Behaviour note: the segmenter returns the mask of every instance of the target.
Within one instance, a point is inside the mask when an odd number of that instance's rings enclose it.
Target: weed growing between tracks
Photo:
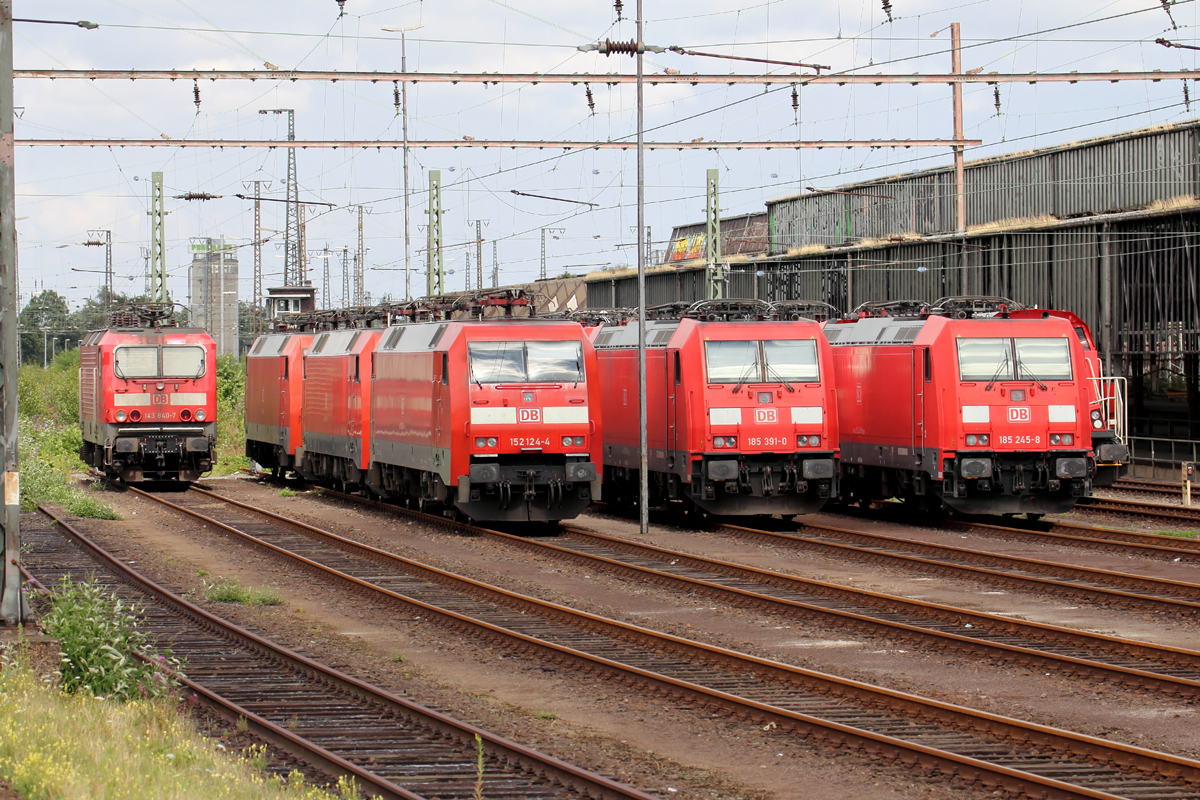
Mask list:
[[[78,487],[76,476],[87,469],[77,455],[82,442],[78,419],[79,408],[78,379],[79,351],[70,351],[57,356],[47,369],[28,364],[20,368],[18,378],[18,413],[21,505],[26,510],[32,510],[40,503],[53,503],[80,517],[104,519],[121,519],[112,506],[94,495],[99,487],[93,485],[90,491]]]
[[[210,602],[230,602],[251,605],[281,605],[283,601],[282,594],[274,587],[264,587],[257,589],[252,589],[241,584],[236,580],[220,577],[213,581],[203,581],[205,599]]]
[[[245,435],[244,428],[246,360],[230,354],[224,354],[217,357],[217,439],[214,463],[211,475],[217,476],[230,474],[250,466],[250,460],[245,454]]]
[[[149,642],[148,636],[138,625],[143,610],[118,598],[103,586],[90,582],[74,583],[66,575],[56,587],[49,608],[39,622],[45,632],[59,640],[63,655],[60,665],[61,684],[64,691],[120,700],[143,698],[178,698],[180,684],[170,673],[180,669],[180,662],[167,651],[160,653]]]

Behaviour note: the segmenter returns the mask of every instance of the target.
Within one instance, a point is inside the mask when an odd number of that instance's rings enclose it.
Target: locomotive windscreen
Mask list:
[[[203,348],[194,346],[165,346],[162,352],[162,377],[194,378],[203,375],[205,368],[205,356]]]
[[[530,341],[526,342],[470,342],[468,346],[472,381],[480,383],[503,383],[584,382],[582,347],[579,341]]]
[[[1056,338],[958,338],[958,351],[961,381],[1020,380],[1071,380],[1072,374],[1068,339]]]
[[[741,341],[706,341],[706,363],[709,383],[738,382],[742,383],[797,382],[819,382],[816,341],[810,340],[770,340],[764,341],[745,340]]]
[[[160,347],[154,346],[126,346],[116,348],[114,356],[114,374],[118,377],[130,379],[167,377],[172,378],[196,378],[202,376],[205,370],[205,353],[202,347],[185,345]]]

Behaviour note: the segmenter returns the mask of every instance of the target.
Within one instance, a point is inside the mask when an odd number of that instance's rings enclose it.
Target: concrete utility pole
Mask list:
[[[165,203],[162,172],[152,172],[152,191],[150,215],[151,219],[150,267],[151,279],[149,298],[151,302],[160,303],[170,302],[166,286],[165,243]]]
[[[541,253],[540,272],[539,279],[544,280],[548,279],[547,262],[546,237],[547,232],[552,234],[557,233],[565,234],[565,228],[545,227],[541,229]]]
[[[482,220],[475,220],[476,230],[476,252],[477,274],[477,288],[482,290],[484,281],[483,279],[482,238]]]
[[[964,295],[970,294],[970,285],[967,266],[965,177],[964,148],[961,144],[956,144],[953,149],[954,156],[956,213],[956,231],[960,236],[960,292]],[[962,84],[957,82],[952,85],[954,138],[957,142],[962,139],[964,129]],[[951,24],[952,54],[952,73],[959,76],[962,72],[961,55],[960,24],[956,22]]]
[[[706,295],[707,299],[723,299],[725,295],[725,281],[722,262],[719,197],[719,169],[707,169],[706,237],[705,242],[707,288]]]
[[[343,246],[343,251],[341,260],[342,266],[343,288],[343,300],[342,307],[347,308],[354,304],[352,293],[353,275],[348,246]]]
[[[285,256],[284,285],[302,285],[301,266],[304,244],[302,240],[302,210],[298,196],[298,185],[295,148],[288,148],[287,203],[285,234]],[[286,114],[288,118],[288,141],[295,141],[294,109],[262,109],[259,114]]]
[[[428,174],[429,178],[429,201],[427,230],[428,234],[427,253],[427,296],[437,296],[445,293],[444,276],[444,266],[442,248],[442,218],[440,170],[430,170]]]
[[[253,250],[254,264],[253,287],[253,306],[254,312],[252,320],[253,334],[257,337],[263,331],[263,318],[265,314],[262,281],[262,254],[261,199],[261,180],[254,180],[255,199],[254,216],[254,237]]]
[[[358,205],[358,238],[354,264],[355,268],[355,287],[354,294],[355,300],[354,305],[359,306],[365,305],[365,258],[364,235],[364,206]]]
[[[88,230],[89,239],[85,242],[85,246],[105,246],[104,293],[104,306],[106,313],[111,309],[113,292],[113,272],[112,253],[111,230]]]

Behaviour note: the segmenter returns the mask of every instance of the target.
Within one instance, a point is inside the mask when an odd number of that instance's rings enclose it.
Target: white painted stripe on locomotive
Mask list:
[[[741,408],[709,408],[710,425],[736,425],[741,424]]]
[[[207,405],[207,394],[202,392],[200,393],[189,393],[178,392],[170,394],[170,405]]]
[[[1052,423],[1074,423],[1076,420],[1076,408],[1072,405],[1050,405],[1048,408],[1048,420]]]
[[[962,419],[964,423],[990,423],[990,407],[986,405],[964,405],[962,408]]]
[[[121,407],[146,406],[150,406],[152,395],[147,393],[127,394],[119,394],[114,394],[114,405]]]
[[[544,407],[543,412],[543,419],[546,424],[585,424],[589,421],[588,408],[584,406],[567,406],[563,407]]]
[[[817,407],[791,407],[791,419],[794,424],[821,424],[823,421],[823,408],[819,406]]]
[[[471,424],[516,424],[516,407],[481,408],[477,407],[471,407]]]

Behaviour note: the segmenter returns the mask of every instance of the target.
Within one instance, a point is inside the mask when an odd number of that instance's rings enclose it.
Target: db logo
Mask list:
[[[167,394],[152,394],[152,405],[169,405],[169,398]]]
[[[1030,408],[1025,406],[1018,407],[1008,407],[1008,421],[1015,423],[1027,423],[1031,421],[1031,415]]]
[[[775,408],[760,408],[755,410],[755,417],[756,423],[763,424],[773,424],[777,422],[777,413]]]
[[[542,409],[529,407],[518,408],[518,421],[521,423],[542,423]]]

